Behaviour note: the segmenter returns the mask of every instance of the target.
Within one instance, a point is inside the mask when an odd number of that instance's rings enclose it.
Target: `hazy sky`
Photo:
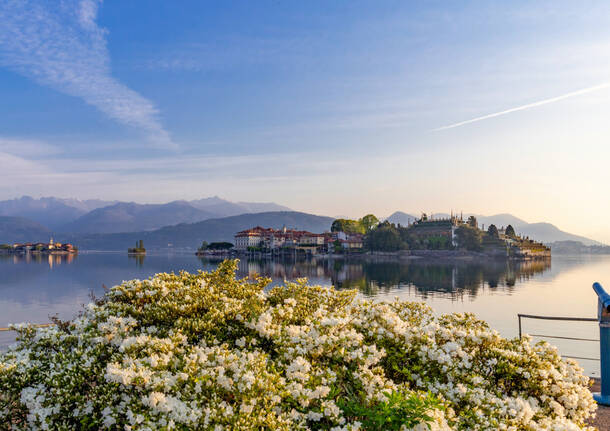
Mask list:
[[[298,210],[328,215],[358,216],[371,211],[383,217],[398,209],[410,212],[448,212],[452,209],[484,214],[510,212],[530,222],[548,221],[565,230],[610,243],[610,138],[610,2],[407,2],[403,1],[285,2],[135,1],[46,1],[2,0],[0,6],[0,200],[22,195],[117,199],[154,202],[219,195],[231,200],[275,201]]]

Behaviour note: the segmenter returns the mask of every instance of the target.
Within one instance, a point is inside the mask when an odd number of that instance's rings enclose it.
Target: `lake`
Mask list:
[[[391,300],[395,297],[428,303],[437,313],[472,312],[506,337],[514,337],[518,335],[517,313],[557,316],[596,317],[596,297],[590,285],[597,280],[610,289],[610,256],[556,256],[549,262],[508,263],[504,262],[433,262],[421,260],[394,261],[375,261],[312,259],[297,261],[270,261],[242,260],[239,264],[239,276],[266,275],[273,279],[273,284],[306,276],[312,284],[358,289],[361,295],[379,300]],[[218,263],[186,254],[154,254],[143,257],[130,257],[121,253],[90,253],[73,256],[24,256],[0,255],[0,327],[19,322],[47,323],[51,314],[66,319],[73,317],[89,299],[90,292],[101,297],[104,285],[110,287],[131,278],[146,278],[158,272],[212,270]],[[597,322],[559,322],[527,319],[522,322],[524,333],[580,338],[599,339]],[[548,339],[565,355],[587,358],[599,358],[599,343],[558,339]],[[599,376],[599,362],[587,359],[578,360],[589,375]],[[11,333],[0,332],[0,345],[5,346],[13,340]]]

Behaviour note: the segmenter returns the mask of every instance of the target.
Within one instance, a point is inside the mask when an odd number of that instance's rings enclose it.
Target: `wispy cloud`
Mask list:
[[[36,139],[29,139],[6,137],[0,136],[0,153],[10,154],[14,156],[25,157],[33,158],[32,159],[59,155],[62,151],[58,147]]]
[[[176,148],[170,137],[160,122],[157,109],[153,103],[111,76],[110,59],[106,43],[106,30],[96,24],[97,13],[101,0],[67,0],[59,2],[39,2],[23,0],[1,0],[0,9],[0,64],[36,81],[70,95],[78,97],[120,123],[143,130],[154,144],[162,148]]]
[[[432,131],[440,131],[454,128],[492,118],[508,114],[515,112],[533,108],[567,99],[596,91],[610,87],[610,82],[606,82],[595,86],[585,88],[554,97],[523,105],[509,109],[494,113],[459,122],[434,129]]]

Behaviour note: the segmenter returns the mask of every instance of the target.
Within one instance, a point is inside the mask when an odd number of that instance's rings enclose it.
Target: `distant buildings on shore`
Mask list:
[[[10,253],[24,254],[27,253],[37,253],[60,254],[72,254],[77,252],[77,248],[69,243],[63,243],[55,242],[52,237],[48,243],[17,243],[4,247],[4,250]]]
[[[347,234],[343,232],[326,232],[322,234],[318,234],[302,230],[295,230],[284,227],[282,229],[264,228],[256,225],[256,227],[238,232],[234,238],[234,249],[240,252],[251,251],[274,251],[289,250],[302,251],[314,253],[331,253],[338,250],[345,251],[361,251],[363,247],[363,234]]]

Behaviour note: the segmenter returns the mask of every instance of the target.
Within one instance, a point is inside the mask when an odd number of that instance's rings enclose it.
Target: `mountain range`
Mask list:
[[[22,217],[0,216],[0,243],[29,242],[39,242],[48,241],[50,236],[52,233],[48,228],[34,221]]]
[[[275,212],[251,213],[228,217],[209,219],[195,223],[183,223],[151,231],[103,234],[81,234],[63,235],[64,240],[77,244],[81,249],[98,250],[116,250],[123,251],[139,240],[143,240],[146,248],[155,249],[194,249],[200,246],[203,240],[209,242],[224,241],[233,242],[235,233],[255,226],[271,227],[278,229],[284,226],[299,230],[305,230],[316,233],[321,233],[329,230],[334,218],[292,211],[279,211]]]
[[[143,239],[147,247],[158,248],[195,248],[203,241],[233,241],[234,232],[258,225],[278,228],[284,225],[291,228],[322,232],[330,229],[333,218],[292,211],[287,207],[274,203],[232,202],[216,196],[190,201],[179,200],[161,204],[144,204],[129,202],[69,199],[50,197],[36,199],[25,196],[17,199],[0,201],[0,243],[35,241],[46,241],[51,235],[61,241],[71,241],[82,249],[122,250],[132,245],[136,240]],[[566,232],[549,223],[530,223],[507,213],[490,216],[475,215],[481,228],[494,224],[499,227],[511,224],[518,234],[546,243],[561,241],[577,241],[588,247],[601,244],[591,239]],[[420,218],[398,210],[385,220],[406,225]],[[431,217],[447,217],[450,215],[438,213]]]
[[[130,202],[67,199],[52,197],[46,197],[35,199],[28,196],[0,202],[0,216],[23,217],[38,223],[57,233],[116,233],[154,230],[165,226],[183,223],[192,223],[212,218],[226,217],[241,214],[274,211],[291,211],[287,207],[272,203],[230,202],[216,196],[192,201],[175,201],[163,204],[142,204]]]

